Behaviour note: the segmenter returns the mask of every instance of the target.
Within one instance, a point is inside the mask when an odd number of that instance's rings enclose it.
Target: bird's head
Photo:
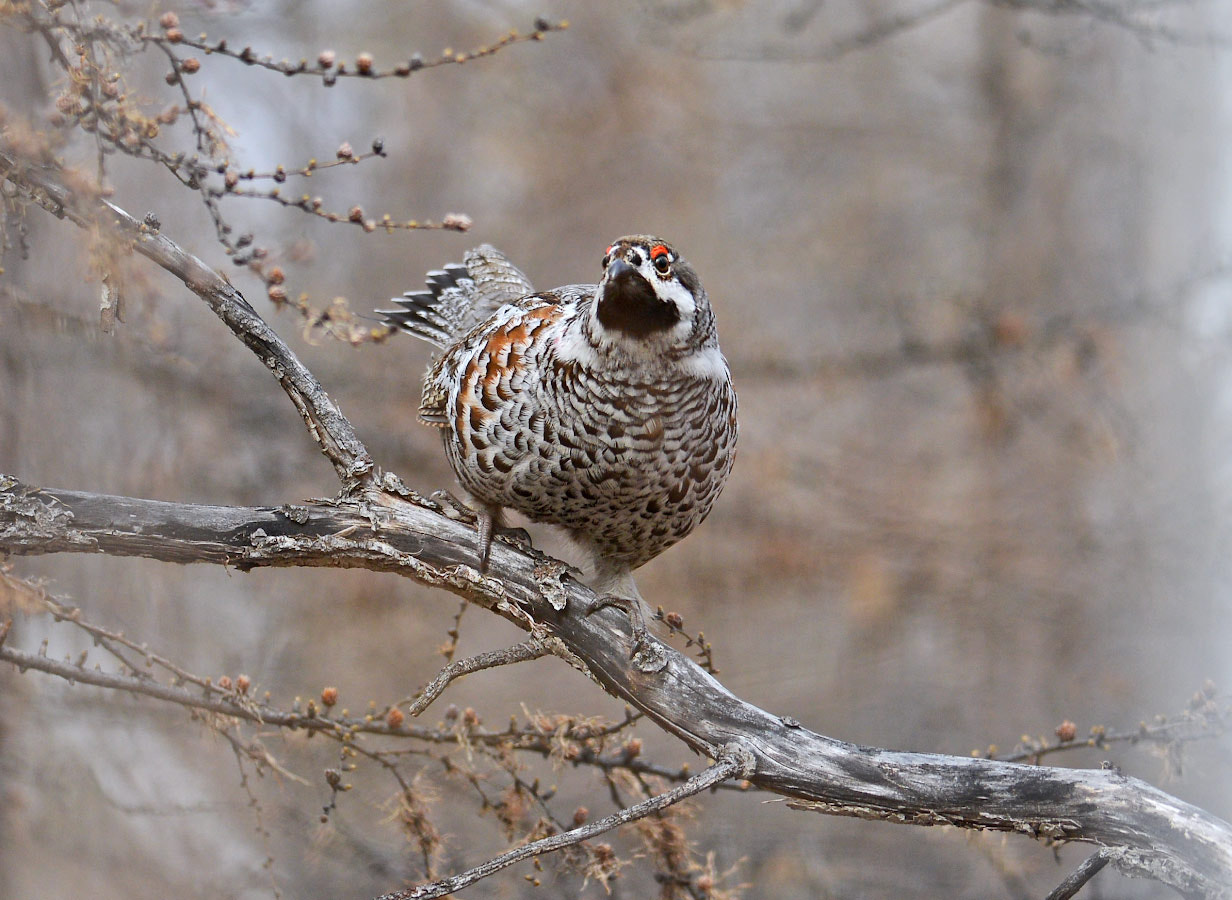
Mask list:
[[[706,295],[694,270],[669,244],[653,236],[637,235],[619,238],[608,247],[602,259],[603,273],[596,292],[592,326],[608,342],[644,342],[658,347],[684,349],[699,346],[712,334],[713,326]]]

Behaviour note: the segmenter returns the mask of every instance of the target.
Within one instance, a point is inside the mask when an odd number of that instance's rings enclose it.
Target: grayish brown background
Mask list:
[[[498,244],[542,286],[593,279],[610,238],[644,230],[672,239],[697,268],[712,297],[741,401],[741,442],[734,476],[708,523],[638,575],[643,594],[707,633],[732,691],[827,734],[865,744],[955,753],[1049,733],[1062,720],[1122,727],[1181,707],[1206,678],[1229,685],[1229,438],[1229,102],[1232,51],[1146,39],[1080,12],[1057,16],[961,1],[904,32],[840,54],[848,37],[926,6],[904,2],[543,3],[261,3],[189,7],[184,28],[287,57],[373,52],[379,63],[483,43],[540,13],[572,20],[568,32],[478,62],[401,80],[321,86],[208,58],[195,82],[235,132],[235,157],[256,168],[293,167],[383,134],[390,158],[315,177],[308,188],[334,208],[433,218],[458,209],[475,218],[472,234],[364,234],[253,202],[231,212],[288,255],[289,288],[371,309],[480,240]],[[276,504],[335,491],[334,477],[269,375],[184,288],[156,271],[131,288],[127,325],[101,337],[79,233],[34,211],[30,261],[8,256],[0,301],[0,469],[32,483],[187,501]],[[0,897],[271,897],[264,857],[229,748],[175,710],[0,671]],[[322,571],[238,573],[68,556],[16,562],[105,624],[138,636],[200,674],[246,673],[283,703],[334,683],[352,708],[403,697],[434,674],[456,601],[388,577]],[[810,816],[751,795],[704,799],[693,835],[757,897],[1041,896],[1081,857],[1028,842]],[[284,897],[367,897],[396,886],[408,853],[374,805],[388,790],[377,772],[360,773],[327,838],[316,824],[333,745],[273,741],[311,788],[268,777],[257,783]],[[385,466],[422,491],[453,485],[435,434],[413,422],[427,348],[408,338],[361,349],[299,341],[297,319],[268,309],[261,287],[237,273],[237,282],[306,358]],[[620,708],[554,660],[461,683],[447,697],[497,722],[521,708],[618,715]],[[1067,764],[1115,763],[1225,817],[1232,816],[1227,740],[1190,748],[1180,768],[1141,749],[1069,756]],[[116,166],[117,202],[136,214],[157,211],[167,235],[223,267],[205,212],[163,172]],[[47,71],[31,40],[8,32],[0,45],[0,101],[27,110]],[[1229,20],[1227,2],[1134,6],[1187,35],[1211,35]],[[500,846],[493,824],[459,818],[448,861],[459,867]],[[66,629],[23,618],[14,639],[62,655],[85,647]],[[474,611],[464,621],[463,654],[514,640],[511,628]],[[1090,896],[1162,896],[1164,891],[1103,874]],[[565,796],[603,808],[596,782],[561,771]],[[473,888],[465,897],[521,896],[519,872]],[[688,754],[646,726],[647,752],[679,764]],[[575,896],[576,880],[549,880],[530,896]],[[654,889],[628,869],[617,896],[645,896]],[[162,70],[149,59],[149,93],[159,96]],[[442,807],[459,792],[437,784]]]

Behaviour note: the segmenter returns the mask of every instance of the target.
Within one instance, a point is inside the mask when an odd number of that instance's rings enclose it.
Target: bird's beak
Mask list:
[[[610,263],[604,275],[598,296],[597,319],[604,328],[619,331],[629,336],[643,338],[671,328],[679,321],[679,314],[674,304],[667,302],[658,296],[653,285],[633,267],[619,257]]]
[[[618,258],[609,264],[604,280],[601,304],[611,304],[637,309],[650,307],[660,302],[649,282],[635,269],[622,259]]]

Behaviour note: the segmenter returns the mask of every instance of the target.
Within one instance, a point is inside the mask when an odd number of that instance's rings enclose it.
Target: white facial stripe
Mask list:
[[[692,319],[696,309],[695,301],[691,293],[676,279],[664,280],[656,273],[652,271],[648,278],[659,296],[674,303],[679,312],[681,319],[688,322],[691,328]]]

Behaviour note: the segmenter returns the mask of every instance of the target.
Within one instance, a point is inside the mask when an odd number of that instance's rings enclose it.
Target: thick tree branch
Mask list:
[[[630,703],[699,752],[715,758],[722,747],[735,743],[755,755],[754,785],[795,798],[792,808],[920,825],[945,824],[1099,845],[1121,871],[1157,879],[1189,895],[1232,897],[1232,826],[1143,782],[1112,771],[1069,770],[977,759],[866,748],[814,734],[789,718],[776,716],[738,699],[687,657],[665,647],[662,670],[647,673],[630,664],[628,620],[616,609],[575,616],[595,595],[544,557],[497,542],[489,575],[475,569],[474,531],[423,505],[390,495],[282,508],[206,507],[28,487],[0,477],[0,550],[12,553],[88,552],[224,564],[244,570],[259,566],[330,565],[396,572],[482,603],[529,630],[536,622],[561,639],[608,692]]]
[[[112,230],[131,242],[132,248],[176,277],[205,302],[238,338],[271,370],[307,424],[310,432],[337,472],[346,493],[369,482],[374,468],[370,455],[352,427],[312,373],[234,287],[216,271],[160,233],[156,219],[151,215],[142,223],[123,210],[100,197],[83,196],[83,190],[72,190],[61,175],[51,168],[28,164],[0,143],[0,177],[57,217],[66,218],[83,227],[97,226]]]

